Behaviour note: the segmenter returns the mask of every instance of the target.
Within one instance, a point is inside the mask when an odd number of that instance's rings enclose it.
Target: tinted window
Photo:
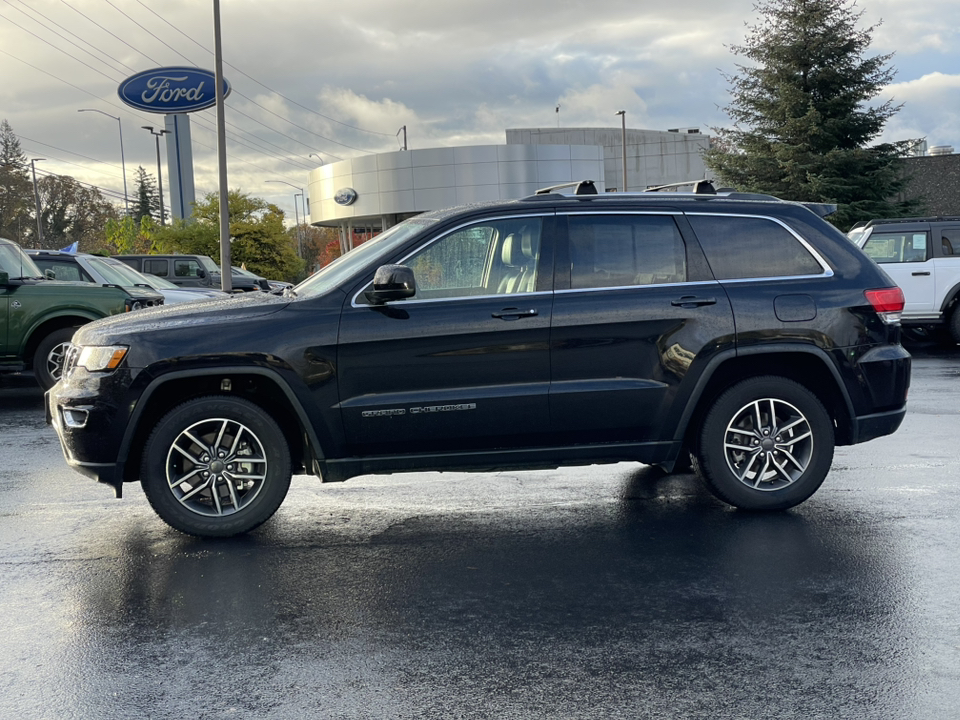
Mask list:
[[[872,233],[868,238],[862,249],[870,258],[879,263],[925,262],[928,258],[928,233],[924,231],[908,231],[904,232],[894,232]]]
[[[416,299],[439,298],[532,292],[536,289],[540,245],[541,223],[538,218],[517,218],[482,222],[456,231],[430,244],[403,262],[414,270],[417,284]]]
[[[947,227],[942,229],[941,234],[941,254],[946,257],[951,257],[956,255],[960,255],[960,227]]]
[[[167,270],[168,262],[166,259],[143,259],[143,272],[152,274],[161,277],[166,277],[168,272]],[[133,265],[134,269],[137,269],[135,265]]]
[[[192,259],[190,260],[174,260],[174,275],[177,277],[195,278],[200,277],[201,266],[197,261]]]
[[[685,247],[674,220],[669,216],[637,215],[605,215],[587,216],[574,215],[568,217],[571,283],[573,289],[613,287],[684,282],[686,278]]]
[[[713,272],[717,280],[771,277],[784,277],[822,274],[824,270],[817,261],[795,236],[779,224],[769,219],[728,216],[705,216],[689,215],[689,220],[695,231]]]

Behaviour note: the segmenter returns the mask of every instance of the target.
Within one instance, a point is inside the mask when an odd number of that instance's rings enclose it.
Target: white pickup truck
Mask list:
[[[906,329],[928,332],[936,326],[945,326],[954,342],[960,343],[960,238],[960,217],[934,217],[873,220],[850,231],[847,236],[885,270],[903,291],[906,300],[901,320]]]

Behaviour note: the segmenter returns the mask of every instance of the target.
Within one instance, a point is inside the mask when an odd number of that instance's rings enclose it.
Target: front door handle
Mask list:
[[[670,305],[685,308],[693,308],[708,305],[713,305],[717,302],[716,298],[710,297],[703,298],[694,296],[685,296],[672,301]]]
[[[493,312],[491,317],[507,320],[515,320],[522,317],[537,316],[539,312],[535,309],[522,310],[517,308],[507,308],[497,312]]]
[[[916,272],[912,272],[912,276],[930,276],[932,272],[928,271],[920,271]]]

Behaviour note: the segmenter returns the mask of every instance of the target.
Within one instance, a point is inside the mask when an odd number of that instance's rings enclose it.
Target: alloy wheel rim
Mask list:
[[[169,448],[166,461],[166,478],[169,490],[180,505],[196,514],[209,517],[220,517],[233,514],[250,505],[264,487],[268,470],[268,463],[262,442],[250,428],[234,420],[222,418],[209,418],[197,422],[180,432]]]
[[[53,347],[48,354],[46,360],[46,368],[48,373],[55,381],[59,381],[62,377],[66,355],[70,344],[69,342],[64,342]]]
[[[783,400],[774,398],[763,398],[748,403],[735,413],[724,433],[724,454],[729,469],[741,483],[754,490],[773,491],[792,485],[804,474],[813,457],[814,439],[809,421],[797,407]]]

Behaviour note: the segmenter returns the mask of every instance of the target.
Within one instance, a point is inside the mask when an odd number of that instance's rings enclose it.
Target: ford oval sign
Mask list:
[[[119,97],[127,104],[140,110],[158,113],[185,113],[205,109],[214,105],[216,101],[215,82],[215,74],[210,71],[189,67],[164,67],[141,72],[126,79],[120,84],[118,91]],[[229,95],[231,87],[225,78],[223,84],[224,97]]]
[[[334,196],[334,201],[338,204],[345,206],[349,206],[355,202],[359,194],[352,188],[348,188],[339,189]]]

